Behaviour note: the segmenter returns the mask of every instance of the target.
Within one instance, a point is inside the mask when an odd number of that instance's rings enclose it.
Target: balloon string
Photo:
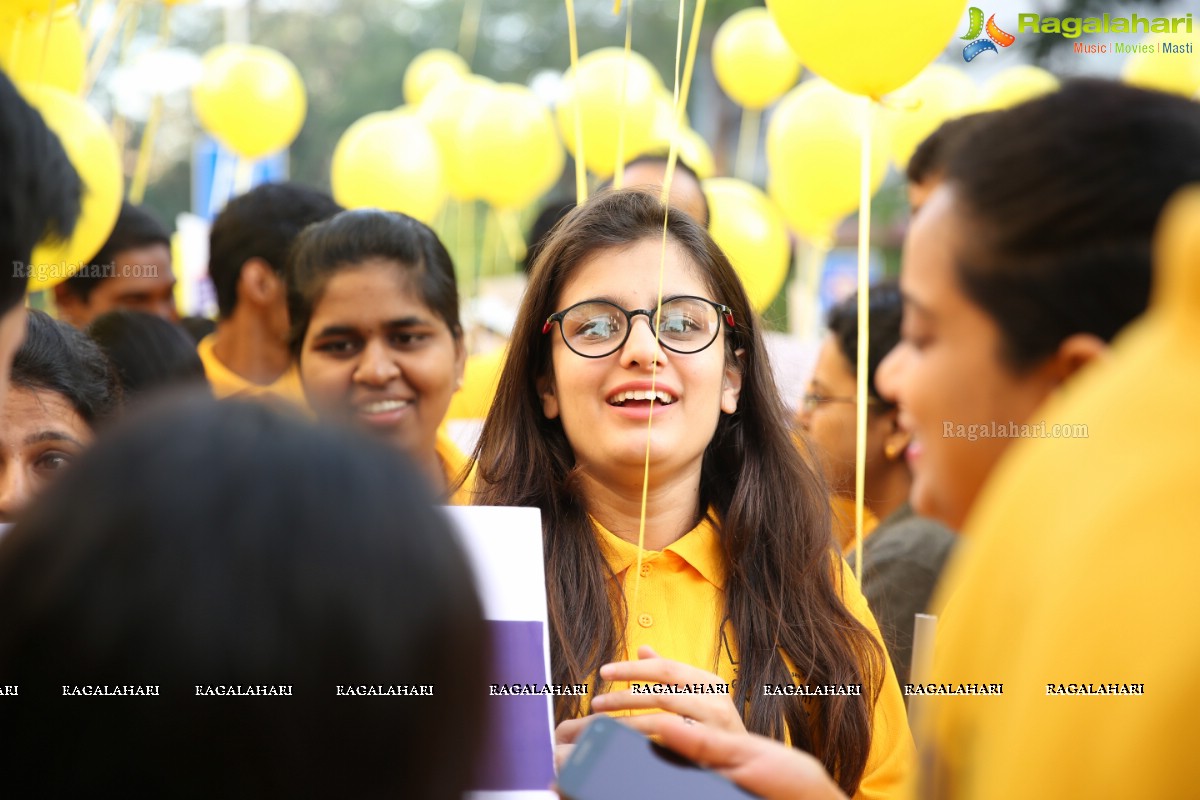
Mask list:
[[[240,195],[249,191],[252,187],[255,163],[252,159],[239,155],[236,162],[234,177],[233,193],[231,197]]]
[[[736,161],[735,172],[738,178],[750,182],[757,153],[757,144],[760,130],[761,112],[756,109],[743,108]]]
[[[476,246],[477,236],[475,216],[475,201],[459,201],[460,223],[460,247],[466,259],[466,254],[470,253],[468,277],[473,280],[478,271],[479,248]],[[468,296],[473,296],[474,288],[472,284],[468,291]]]
[[[631,43],[632,38],[633,4],[634,0],[630,0],[630,6],[626,13],[626,29],[619,97],[618,131],[616,161],[613,176],[613,189],[618,190],[623,188],[625,161],[625,144],[626,122],[628,112],[626,97],[632,50]],[[614,12],[618,14],[621,0],[617,0],[617,7]]]
[[[90,92],[111,51],[113,44],[125,18],[134,6],[133,0],[119,0],[113,19],[100,41],[89,63],[81,93],[81,96],[86,97]]]
[[[122,66],[126,63],[131,47],[131,43],[136,31],[140,11],[136,9],[126,22],[124,35],[122,39],[120,52],[118,60],[118,64]],[[112,128],[120,152],[125,152],[127,141],[127,122],[125,116],[118,110],[114,108]]]
[[[865,477],[868,372],[869,316],[869,261],[871,205],[871,145],[872,133],[871,118],[873,110],[871,98],[865,96],[862,100],[858,253],[857,275],[858,279],[858,317],[856,439],[855,499],[855,528],[856,578],[862,579]]]
[[[85,36],[85,52],[90,50],[95,41],[96,31],[99,21],[99,9],[107,4],[106,0],[93,0],[89,9],[87,20],[84,28]]]
[[[575,139],[573,156],[575,161],[576,179],[577,205],[581,205],[586,202],[588,195],[588,190],[584,156],[584,149],[582,115],[582,108],[578,96],[574,104],[574,121]],[[568,24],[571,70],[578,88],[578,72],[579,52],[575,12],[573,0],[565,0]]]
[[[516,214],[511,208],[497,212],[500,225],[500,230],[510,259],[513,267],[527,255],[527,247],[524,241]]]
[[[45,77],[45,70],[51,42],[51,36],[53,29],[53,18],[55,13],[58,0],[51,0],[49,4],[45,18],[45,32],[38,74],[38,82],[43,84]]]
[[[162,94],[156,91],[152,104],[151,110],[144,129],[136,163],[135,171],[130,184],[129,201],[139,206],[143,201],[151,166],[154,146],[161,119],[163,104]],[[163,6],[161,14],[159,36],[155,50],[160,50],[166,47],[169,40],[171,7]]]
[[[707,0],[698,0],[695,9],[682,80],[676,67],[674,93],[676,103],[668,162],[664,177],[661,199],[668,210],[664,215],[660,258],[659,281],[656,303],[655,323],[660,318],[662,308],[668,235],[670,189],[678,157],[679,131],[686,106],[698,47],[700,30]],[[638,547],[632,608],[636,609],[638,605],[645,538],[653,413],[655,403],[658,362],[656,358],[652,363],[650,413],[647,422],[647,431],[641,503],[639,516]],[[679,61],[686,7],[686,0],[680,0],[679,27],[676,58],[677,66]],[[656,323],[654,329],[655,343],[654,352],[659,353],[659,331]]]
[[[458,38],[458,51],[460,56],[471,66],[477,43],[478,30],[482,12],[482,0],[466,0]]]
[[[500,243],[497,236],[497,226],[494,210],[489,206],[485,206],[483,239],[480,249],[480,257],[476,263],[475,276],[472,289],[471,297],[476,299],[481,293],[482,278],[484,274],[490,275],[495,273]],[[485,258],[489,264],[485,272]]]

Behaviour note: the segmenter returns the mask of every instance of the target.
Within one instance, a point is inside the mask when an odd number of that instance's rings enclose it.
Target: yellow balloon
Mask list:
[[[119,151],[110,129],[101,116],[82,100],[60,89],[44,85],[23,85],[21,90],[26,100],[41,113],[48,127],[57,134],[83,185],[81,213],[72,236],[66,242],[43,242],[35,248],[31,264],[33,268],[29,284],[29,291],[45,289],[63,280],[92,259],[111,234],[120,209],[123,192],[123,179]]]
[[[1123,66],[1122,79],[1131,85],[1179,94],[1190,97],[1200,90],[1200,59],[1195,54],[1200,45],[1200,37],[1185,34],[1171,35],[1158,34],[1145,37],[1140,44],[1154,46],[1154,52],[1141,52],[1130,55]],[[1191,54],[1164,52],[1162,48],[1164,44],[1178,45],[1191,44]]]
[[[430,49],[419,54],[410,63],[405,72],[403,84],[403,93],[406,103],[413,106],[419,105],[434,87],[444,79],[469,75],[471,70],[465,60],[456,53],[443,49]]]
[[[709,232],[728,257],[738,273],[754,308],[760,312],[771,304],[782,288],[786,278],[790,261],[790,243],[782,214],[764,193],[749,183],[733,178],[718,178],[703,181],[703,188],[708,201],[710,214]]]
[[[838,221],[820,217],[811,209],[810,205],[800,201],[797,196],[803,189],[768,176],[767,185],[767,193],[782,213],[790,229],[820,248],[829,250],[833,245]]]
[[[193,105],[203,128],[232,151],[245,158],[256,159],[284,149],[292,143],[300,131],[306,115],[306,99],[305,88],[299,73],[291,61],[275,50],[254,45],[226,44],[211,49],[204,57],[201,78],[193,88]]]
[[[643,151],[650,153],[665,152],[669,149],[672,135],[676,125],[674,104],[671,93],[664,90],[655,97],[655,107],[651,132],[651,139]],[[690,123],[685,109],[679,122],[683,129],[690,129]]]
[[[801,64],[766,9],[760,7],[746,9],[736,13],[723,23],[715,36],[712,53],[713,67],[718,82],[727,95],[740,105],[748,109],[760,110],[777,101],[785,92],[796,84],[802,69]]]
[[[696,172],[698,176],[703,180],[714,177],[716,171],[715,160],[709,145],[698,133],[691,129],[687,129],[681,133],[678,152],[680,159]]]
[[[1008,68],[994,75],[984,85],[978,102],[973,110],[980,111],[998,110],[1008,108],[1039,96],[1053,92],[1059,88],[1060,82],[1054,75],[1043,69],[1028,65],[1020,65]]]
[[[845,93],[823,81],[809,81],[788,93],[775,111],[767,131],[766,154],[775,198],[789,223],[794,229],[809,235],[820,235],[859,207],[862,116],[868,101]],[[869,178],[872,195],[880,187],[887,172],[887,131],[880,121],[875,104],[870,104],[871,124],[871,169]]]
[[[620,120],[624,111],[624,145],[622,153],[625,160],[629,160],[648,149],[652,142],[657,98],[662,90],[661,79],[648,60],[636,53],[631,53],[622,105],[621,98],[622,77],[625,73],[624,51],[619,48],[605,48],[588,54],[580,59],[577,75],[573,68],[566,72],[564,84],[564,97],[557,107],[557,122],[568,152],[576,152],[575,108],[581,109],[585,165],[592,173],[604,179],[611,177],[616,167]]]
[[[566,161],[552,115],[532,91],[523,86],[503,83],[485,94],[480,101],[466,111],[460,133],[463,174],[473,186],[472,193],[498,209],[521,209],[533,203],[557,183]]]
[[[707,142],[691,128],[686,112],[681,116],[678,151],[680,159],[696,172],[701,179],[715,176],[715,159]],[[674,105],[671,94],[664,90],[655,98],[655,108],[651,139],[643,150],[635,155],[668,155],[675,129]]]
[[[334,150],[331,171],[332,194],[339,203],[349,208],[369,207],[404,213],[428,224],[434,220],[445,200],[441,160],[438,147],[424,120],[413,110],[406,108],[396,111],[369,114],[352,124],[342,136]]]
[[[966,7],[966,0],[913,0],[906,2],[891,0],[845,0],[833,3],[822,0],[766,0],[766,5],[784,36],[807,68],[846,91],[877,98],[907,83],[944,50],[954,35]]]
[[[65,10],[75,13],[78,9],[78,0],[4,0],[4,8],[0,10],[0,15],[7,14],[15,16],[24,14],[31,15],[40,15],[49,13],[52,9],[56,12]]]
[[[70,10],[60,11],[51,16],[45,14],[17,17],[0,26],[0,65],[12,80],[17,82],[47,84],[64,90],[71,94],[78,94],[82,86],[86,64],[84,38],[77,14]]]
[[[468,111],[482,103],[495,86],[494,82],[482,76],[470,75],[441,81],[426,97],[419,107],[419,112],[426,123],[440,151],[445,189],[453,197],[461,201],[476,200],[478,187],[466,169],[465,163],[463,127]]]
[[[892,161],[903,170],[916,147],[946,120],[961,115],[974,101],[975,86],[970,78],[959,68],[941,64],[932,64],[912,81],[888,96],[885,104]]]

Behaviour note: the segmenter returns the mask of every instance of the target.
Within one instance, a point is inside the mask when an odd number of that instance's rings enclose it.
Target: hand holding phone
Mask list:
[[[566,800],[659,800],[672,797],[685,797],[691,800],[753,800],[756,796],[742,789],[723,777],[653,742],[635,731],[608,717],[599,717],[586,728],[559,774],[558,790]]]

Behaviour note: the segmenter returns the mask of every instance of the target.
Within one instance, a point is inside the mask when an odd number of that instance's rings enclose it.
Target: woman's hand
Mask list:
[[[641,646],[638,651],[639,660],[610,663],[600,667],[600,677],[607,681],[631,681],[650,684],[679,685],[702,684],[725,689],[719,693],[634,693],[630,690],[620,690],[594,696],[591,706],[593,711],[609,713],[617,711],[653,709],[672,713],[707,726],[732,733],[745,733],[745,726],[729,692],[729,686],[717,675],[673,660],[662,658],[651,647]],[[635,717],[621,719],[640,729]]]
[[[572,751],[580,735],[591,722],[603,715],[597,713],[563,722],[555,728],[555,765],[556,771],[560,770]],[[675,715],[660,712],[620,718],[620,722],[648,736],[657,729],[653,720],[664,717],[676,718]]]
[[[817,760],[809,754],[768,738],[746,733],[735,734],[717,730],[709,726],[691,725],[671,715],[655,714],[640,719],[638,729],[646,734],[658,736],[663,745],[724,776],[738,785],[766,800],[846,800],[846,796]]]

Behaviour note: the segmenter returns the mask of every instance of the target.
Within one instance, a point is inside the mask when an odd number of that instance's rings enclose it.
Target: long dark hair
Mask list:
[[[616,655],[628,618],[620,586],[604,558],[578,486],[574,455],[559,420],[544,418],[536,382],[550,370],[550,338],[541,335],[543,321],[553,312],[561,290],[579,265],[596,252],[662,236],[664,213],[670,237],[689,257],[715,297],[733,308],[737,334],[726,337],[726,360],[735,364],[739,347],[742,385],[736,414],[722,415],[703,459],[697,519],[712,509],[727,570],[723,616],[731,625],[739,664],[733,699],[750,731],[790,741],[818,757],[847,793],[854,794],[870,750],[872,710],[884,673],[882,647],[842,603],[833,573],[834,558],[826,491],[819,477],[806,465],[788,435],[788,417],[774,384],[756,316],[732,266],[704,229],[681,212],[669,211],[653,196],[633,189],[598,195],[558,225],[536,259],[497,392],[475,452],[479,504],[539,507],[543,515],[554,681],[573,684],[586,681]],[[761,695],[762,684],[793,682],[784,655],[810,683],[864,684],[864,697],[841,697],[808,707],[793,698],[783,702]],[[582,714],[581,698],[560,697],[555,710],[559,721]]]

